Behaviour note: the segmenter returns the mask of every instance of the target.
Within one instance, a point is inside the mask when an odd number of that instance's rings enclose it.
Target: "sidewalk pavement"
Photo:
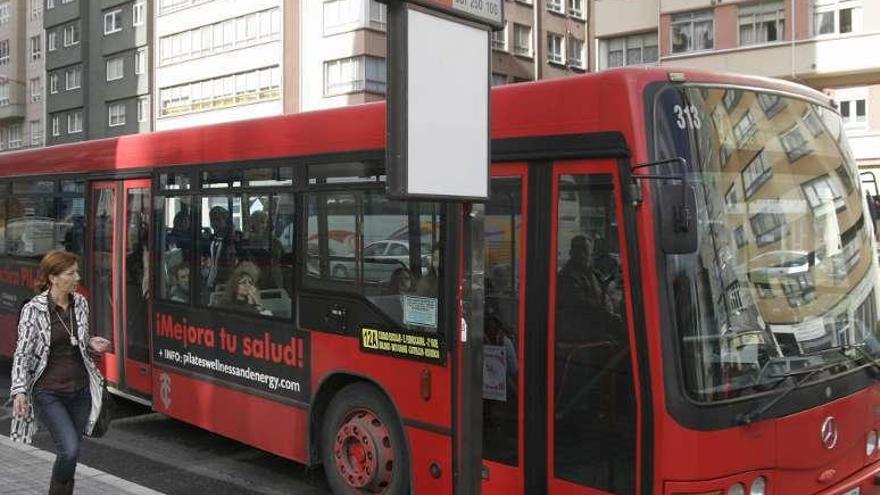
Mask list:
[[[53,453],[41,450],[32,446],[14,442],[7,437],[0,435],[0,494],[4,495],[47,494],[51,468],[55,457]],[[79,463],[76,473],[75,495],[127,495],[162,495],[161,493],[111,475]]]

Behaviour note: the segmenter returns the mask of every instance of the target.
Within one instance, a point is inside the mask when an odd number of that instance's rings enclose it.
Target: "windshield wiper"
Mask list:
[[[800,375],[805,375],[796,381],[792,386],[782,391],[774,398],[756,409],[746,413],[740,414],[735,417],[735,423],[738,425],[748,425],[760,419],[766,412],[783,399],[799,388],[811,378],[820,372],[827,370],[838,365],[838,363],[831,363],[823,366],[812,368],[802,368],[795,370],[791,370],[775,377],[784,379]]]
[[[849,349],[853,349],[869,363],[871,364],[871,368],[873,372],[869,374],[876,379],[880,379],[880,359],[871,356],[864,348],[868,345],[864,342],[860,344],[852,344],[842,345],[838,347],[842,355],[852,361],[854,365],[860,366],[855,358],[845,353]]]

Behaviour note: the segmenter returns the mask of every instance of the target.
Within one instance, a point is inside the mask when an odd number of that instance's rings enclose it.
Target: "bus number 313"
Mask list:
[[[680,105],[675,105],[673,109],[678,127],[683,130],[687,128],[696,129],[701,129],[701,122],[698,111],[694,105],[685,106],[684,108]]]

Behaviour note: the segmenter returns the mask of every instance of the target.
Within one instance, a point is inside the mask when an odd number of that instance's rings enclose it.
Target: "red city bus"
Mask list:
[[[103,364],[113,390],[168,415],[299,462],[323,465],[335,493],[500,494],[877,494],[880,400],[877,328],[878,269],[869,218],[839,118],[826,96],[795,84],[758,78],[637,68],[492,89],[492,194],[486,205],[394,200],[384,190],[384,105],[377,104],[73,144],[0,155],[2,350],[13,351],[16,313],[27,293],[36,262],[47,249],[66,248],[82,255],[95,333],[114,340]]]

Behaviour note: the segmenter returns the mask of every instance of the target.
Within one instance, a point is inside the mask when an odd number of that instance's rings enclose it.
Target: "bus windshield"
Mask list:
[[[667,87],[657,93],[652,110],[654,158],[660,160],[681,156],[687,160],[686,181],[696,189],[699,248],[694,254],[665,255],[666,287],[674,310],[672,335],[687,394],[695,401],[707,402],[742,398],[773,390],[786,379],[816,368],[824,371],[809,375],[810,382],[865,366],[880,353],[877,343],[878,268],[873,249],[874,227],[837,114],[823,105],[781,94],[734,88],[696,87]]]

